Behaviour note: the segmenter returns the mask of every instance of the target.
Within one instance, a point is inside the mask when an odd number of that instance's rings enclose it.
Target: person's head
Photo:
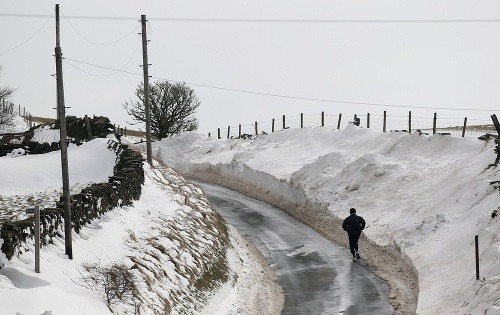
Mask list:
[[[350,214],[355,214],[356,212],[355,208],[351,208],[350,210]]]

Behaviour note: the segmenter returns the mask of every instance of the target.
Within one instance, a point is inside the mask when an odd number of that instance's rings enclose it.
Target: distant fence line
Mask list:
[[[368,113],[364,115],[355,115],[351,118],[347,118],[340,113],[333,115],[327,115],[324,111],[319,114],[305,116],[303,112],[299,115],[289,116],[283,115],[278,119],[274,119],[261,123],[257,122],[245,125],[239,124],[236,128],[229,126],[225,129],[218,128],[215,134],[208,133],[209,137],[215,136],[219,139],[234,137],[240,138],[243,134],[257,135],[261,133],[271,133],[282,129],[312,127],[333,127],[336,129],[340,129],[351,123],[367,128],[384,131],[399,131],[411,133],[418,130],[431,134],[442,133],[460,137],[475,137],[487,131],[496,132],[494,127],[489,128],[485,127],[479,129],[470,125],[491,125],[493,121],[468,119],[467,117],[461,118],[454,118],[438,117],[438,113],[434,113],[433,117],[412,116],[412,112],[410,110],[407,116],[389,116],[385,110],[381,115]],[[447,132],[437,132],[445,129]]]
[[[0,113],[14,115],[18,115],[22,117],[29,123],[30,127],[32,127],[32,123],[31,114],[27,111],[26,107],[19,105],[15,105],[14,103],[6,101],[4,98],[0,104]]]

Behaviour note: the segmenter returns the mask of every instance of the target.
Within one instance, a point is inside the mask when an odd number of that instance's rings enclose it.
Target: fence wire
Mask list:
[[[444,117],[436,116],[436,120],[434,123],[434,117],[413,116],[393,115],[374,113],[352,116],[343,115],[340,113],[305,113],[297,115],[283,116],[275,117],[265,121],[222,127],[209,132],[209,137],[222,138],[220,139],[233,138],[237,138],[242,134],[252,135],[276,132],[283,129],[308,128],[323,126],[332,129],[343,129],[355,122],[355,118],[358,118],[360,127],[382,132],[404,131],[407,132],[420,132],[428,134],[439,133],[456,137],[475,138],[479,137],[487,133],[496,133],[495,128],[490,120],[474,119],[469,119],[465,122],[466,117]]]

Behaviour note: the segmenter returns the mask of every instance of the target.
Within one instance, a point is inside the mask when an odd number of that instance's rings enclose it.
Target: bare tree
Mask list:
[[[0,86],[0,126],[4,126],[10,124],[15,116],[14,105],[10,100],[16,90],[7,86]],[[2,69],[2,66],[0,66],[0,74]]]
[[[151,131],[154,135],[160,139],[185,131],[195,131],[198,127],[198,120],[192,116],[201,103],[196,96],[193,90],[184,83],[171,83],[167,81],[158,81],[149,85],[150,105]],[[135,94],[138,100],[123,103],[123,106],[129,115],[131,115],[135,122],[134,124],[146,122],[144,103],[144,87],[142,83],[136,89]]]

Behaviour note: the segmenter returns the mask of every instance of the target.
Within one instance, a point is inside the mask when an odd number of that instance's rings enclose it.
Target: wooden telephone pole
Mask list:
[[[148,71],[149,63],[148,65],[147,43],[148,45],[146,26],[146,15],[141,15],[142,33],[143,62],[144,84],[144,101],[146,124],[146,137],[147,157],[147,161],[151,166],[153,165],[152,160],[151,135],[150,105],[149,94],[149,78]]]
[[[60,138],[61,160],[62,171],[63,193],[64,217],[65,243],[65,252],[69,259],[73,259],[72,250],[72,233],[71,214],[70,203],[69,180],[67,145],[67,135],[66,124],[65,107],[63,81],[62,64],[62,54],[60,44],[60,35],[59,12],[59,4],[56,4],[55,10],[56,16],[56,45],[55,49],[56,69],[57,91],[57,109],[60,128]]]

